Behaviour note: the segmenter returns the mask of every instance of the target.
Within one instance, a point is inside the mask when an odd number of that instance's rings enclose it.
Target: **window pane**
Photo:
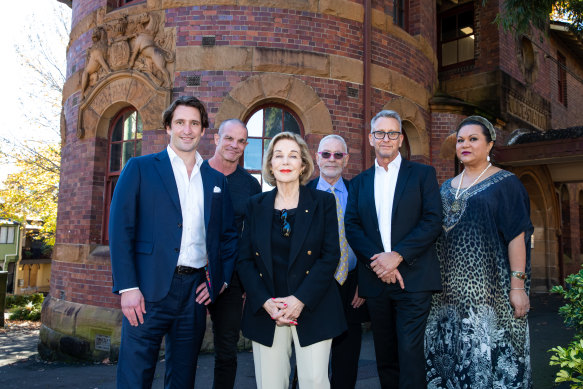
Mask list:
[[[128,116],[124,123],[124,140],[130,140],[134,139],[135,135],[135,120],[136,112],[134,112]]]
[[[446,66],[457,63],[458,62],[457,57],[457,48],[458,42],[456,41],[450,41],[452,42],[444,43],[442,45],[442,66]]]
[[[119,171],[121,167],[120,165],[121,155],[121,144],[117,143],[113,143],[111,144],[110,155],[110,165],[109,169],[111,173],[112,172]]]
[[[473,33],[474,19],[473,11],[471,10],[463,13],[458,16],[458,26],[459,30],[458,32],[458,36],[461,36]]]
[[[8,227],[7,238],[7,243],[11,244],[14,243],[14,237],[16,228],[14,227]]]
[[[143,125],[142,121],[141,116],[138,112],[137,114],[137,134],[136,138],[138,139],[142,139],[143,129]],[[136,155],[141,155],[141,152],[138,154]]]
[[[442,23],[441,28],[442,32],[441,37],[442,41],[446,41],[448,40],[455,39],[457,36],[456,25],[456,15],[446,17],[442,19]]]
[[[270,185],[266,182],[264,181],[262,184],[262,191],[264,192],[272,190],[274,187]]]
[[[459,40],[459,55],[458,62],[470,60],[474,58],[474,36],[470,34],[470,36],[463,38]]]
[[[111,139],[112,142],[117,142],[122,140],[123,131],[123,127],[124,123],[123,118],[120,118],[115,124],[115,126],[112,132]]]
[[[136,151],[134,156],[141,156],[142,154],[142,144],[141,140],[137,140],[139,141],[136,141]]]
[[[247,123],[248,135],[250,137],[263,137],[263,110],[259,110],[249,119]]]
[[[291,113],[287,112],[284,112],[284,131],[288,131],[296,134],[301,135],[300,129],[299,125],[296,120]]]
[[[271,138],[278,134],[278,133],[282,132],[282,110],[279,108],[272,107],[264,109],[265,121],[265,137]]]
[[[0,227],[0,243],[3,244],[7,243],[7,235],[8,227]]]
[[[131,158],[134,156],[134,142],[125,142],[122,144],[123,149],[122,164],[122,169],[129,160]]]
[[[247,147],[245,148],[244,157],[244,168],[252,170],[261,170],[262,158],[262,152],[261,148],[262,140],[255,138],[256,139],[249,138]]]

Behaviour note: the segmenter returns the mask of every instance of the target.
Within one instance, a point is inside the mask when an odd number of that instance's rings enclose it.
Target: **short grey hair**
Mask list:
[[[374,130],[374,125],[376,121],[380,118],[392,118],[398,121],[399,125],[399,131],[403,132],[402,131],[402,121],[400,116],[396,111],[390,110],[383,110],[381,111],[375,115],[371,121],[371,132],[375,131]]]
[[[248,131],[246,126],[245,123],[240,120],[235,118],[230,118],[232,119],[227,119],[222,122],[219,127],[218,132],[219,136],[223,134],[222,133],[226,125],[234,123],[234,124],[238,124],[245,128],[246,131]]]
[[[322,146],[326,141],[334,139],[340,141],[343,146],[344,152],[347,153],[348,151],[347,145],[344,139],[340,136],[335,134],[330,134],[332,135],[328,135],[321,139],[321,140],[318,147],[318,151],[320,151],[322,147]]]

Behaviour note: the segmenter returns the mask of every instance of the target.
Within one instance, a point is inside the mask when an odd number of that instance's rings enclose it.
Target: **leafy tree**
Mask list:
[[[506,31],[512,31],[518,35],[528,32],[532,26],[541,30],[545,31],[552,13],[554,19],[559,19],[570,23],[573,31],[583,32],[583,0],[503,0],[502,12],[498,16],[496,21],[500,23]],[[483,0],[483,4],[486,4],[488,0]]]
[[[53,245],[56,225],[57,205],[60,168],[60,145],[40,144],[35,146],[29,145],[23,150],[27,155],[25,160],[24,156],[15,164],[20,170],[8,176],[4,183],[4,187],[0,192],[2,217],[17,220],[24,222],[28,219],[41,219],[44,223],[41,230],[41,236],[47,244]]]
[[[48,18],[44,15],[33,15],[33,21],[24,24],[24,30],[20,40],[17,39],[14,47],[22,69],[27,73],[17,97],[22,109],[14,114],[19,116],[21,127],[27,128],[15,128],[12,134],[0,136],[0,159],[3,164],[10,164],[16,169],[0,186],[0,217],[24,221],[28,219],[39,219],[44,222],[40,237],[49,245],[54,244],[60,167],[60,136],[62,95],[65,79],[66,60],[65,53],[69,38],[69,27],[71,20],[70,7],[55,2],[53,18]],[[34,134],[34,140],[25,140],[21,133]]]

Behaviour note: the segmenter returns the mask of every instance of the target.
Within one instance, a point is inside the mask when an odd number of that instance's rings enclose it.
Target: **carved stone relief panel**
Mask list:
[[[120,71],[136,71],[143,74],[158,88],[171,90],[175,58],[175,28],[164,28],[164,12],[147,12],[135,15],[125,15],[109,20],[105,20],[93,30],[92,39],[93,43],[87,51],[86,65],[81,78],[81,91],[84,99],[92,92],[95,86],[114,73]]]

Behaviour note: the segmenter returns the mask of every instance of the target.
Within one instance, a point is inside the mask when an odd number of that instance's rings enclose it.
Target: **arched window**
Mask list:
[[[263,106],[253,111],[246,121],[248,132],[248,144],[245,150],[243,161],[244,166],[253,176],[257,178],[264,190],[271,189],[269,185],[263,182],[261,174],[261,168],[264,154],[267,150],[270,140],[277,134],[284,131],[292,132],[302,136],[303,128],[301,122],[295,113],[283,105],[271,104],[268,106]]]
[[[111,200],[114,192],[115,186],[123,168],[130,158],[141,155],[142,151],[142,133],[143,135],[142,120],[140,115],[134,108],[125,108],[117,114],[111,122],[108,141],[108,151],[105,199],[103,233],[103,241],[108,242],[108,232],[109,212]]]

